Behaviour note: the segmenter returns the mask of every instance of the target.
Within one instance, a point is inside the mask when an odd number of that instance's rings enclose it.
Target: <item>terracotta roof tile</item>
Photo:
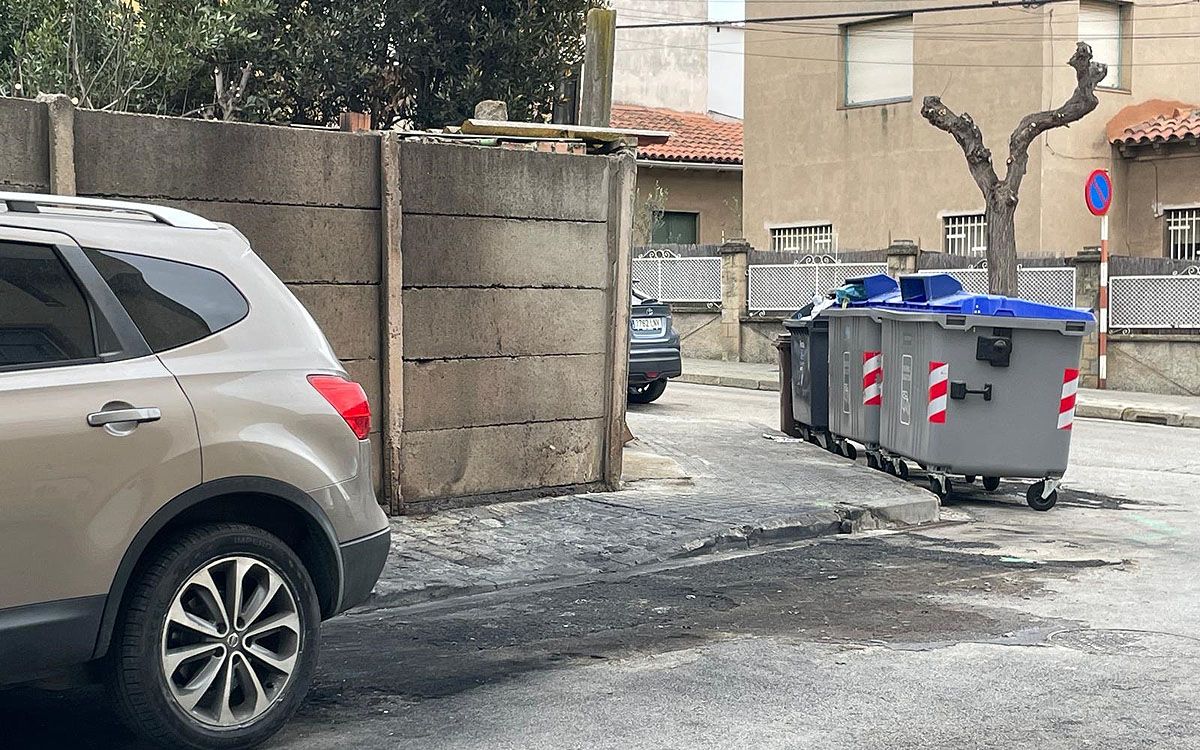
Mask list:
[[[1200,108],[1180,102],[1157,101],[1135,105],[1117,114],[1109,123],[1108,134],[1111,142],[1132,145],[1177,142],[1190,139],[1200,139]],[[1136,121],[1131,123],[1131,115],[1136,115]]]
[[[612,108],[611,127],[670,131],[673,135],[666,143],[646,146],[639,149],[639,156],[644,159],[680,162],[741,164],[743,160],[743,124],[737,121],[720,121],[705,114],[681,112],[668,109],[614,103]]]

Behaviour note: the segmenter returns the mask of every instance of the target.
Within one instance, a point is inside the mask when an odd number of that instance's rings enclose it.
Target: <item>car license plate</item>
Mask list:
[[[632,330],[639,331],[657,331],[662,329],[662,318],[656,317],[651,318],[636,318],[632,319]]]

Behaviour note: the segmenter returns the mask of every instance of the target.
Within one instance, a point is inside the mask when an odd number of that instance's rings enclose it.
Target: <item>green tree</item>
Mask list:
[[[155,113],[248,119],[263,122],[331,123],[346,109],[369,112],[378,127],[400,122],[423,128],[462,121],[481,98],[506,100],[513,119],[539,119],[549,114],[557,77],[582,57],[582,32],[587,10],[601,0],[220,0],[11,0],[0,5],[0,95],[33,96],[40,92],[66,92],[82,106]],[[225,86],[216,91],[217,71]],[[245,70],[247,86],[239,89]]]

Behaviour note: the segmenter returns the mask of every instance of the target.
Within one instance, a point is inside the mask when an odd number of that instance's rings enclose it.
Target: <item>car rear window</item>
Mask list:
[[[86,253],[140,330],[150,348],[157,353],[197,341],[231,326],[244,318],[249,311],[246,300],[228,279],[218,272],[184,263],[113,251],[88,249]]]
[[[0,368],[58,364],[84,360],[97,356],[90,309],[81,289],[53,250],[47,246],[0,242]]]

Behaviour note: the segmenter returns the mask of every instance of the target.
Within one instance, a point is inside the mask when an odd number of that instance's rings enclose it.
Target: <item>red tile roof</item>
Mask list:
[[[1107,131],[1110,142],[1131,145],[1178,142],[1184,140],[1200,138],[1200,108],[1183,102],[1159,100],[1152,100],[1122,109],[1108,124]]]
[[[614,103],[612,108],[611,127],[670,131],[673,135],[666,143],[646,146],[639,149],[639,156],[644,159],[676,162],[741,164],[743,160],[743,124],[737,121],[720,121],[705,114],[681,112],[668,109]]]

